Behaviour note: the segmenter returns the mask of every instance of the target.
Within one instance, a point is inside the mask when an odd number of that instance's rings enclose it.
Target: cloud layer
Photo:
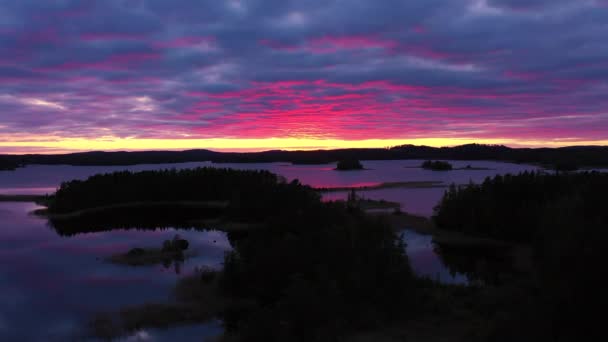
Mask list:
[[[304,0],[110,0],[0,1],[0,142],[34,141],[38,139],[198,139],[221,138],[248,139],[281,138],[354,140],[366,139],[413,139],[430,137],[480,139],[568,142],[608,141],[608,0]]]

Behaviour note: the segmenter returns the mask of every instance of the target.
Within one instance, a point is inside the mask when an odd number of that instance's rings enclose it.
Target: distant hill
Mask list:
[[[467,144],[459,146],[438,148],[426,146],[404,145],[391,148],[348,149],[304,151],[288,151],[276,150],[260,152],[239,153],[231,152],[217,152],[203,149],[180,151],[109,152],[90,152],[50,155],[31,154],[27,155],[0,155],[0,169],[10,169],[23,165],[34,164],[99,165],[123,165],[174,163],[205,161],[211,161],[217,163],[245,163],[290,162],[296,164],[325,164],[347,159],[372,160],[422,159],[445,160],[486,160],[525,163],[537,163],[549,167],[558,167],[566,164],[569,169],[580,167],[608,167],[608,146],[585,146],[554,148],[511,148],[500,145]]]

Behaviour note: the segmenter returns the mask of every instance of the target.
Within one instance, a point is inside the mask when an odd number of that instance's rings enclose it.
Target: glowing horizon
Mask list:
[[[608,145],[608,25],[608,1],[600,0],[571,1],[567,0],[387,0],[311,1],[257,0],[189,0],[25,1],[0,2],[0,154],[51,153],[97,150],[203,149],[250,151],[273,149],[324,149],[354,147],[385,147],[404,144],[451,146],[474,142],[529,147],[555,147],[575,145]]]
[[[8,154],[53,154],[95,151],[148,151],[205,149],[222,152],[255,152],[271,150],[323,150],[349,148],[388,148],[401,145],[413,145],[437,147],[444,147],[478,143],[478,144],[503,145],[511,147],[556,147],[573,146],[608,145],[608,141],[518,141],[507,139],[489,139],[485,140],[458,138],[382,139],[348,140],[324,139],[326,140],[313,139],[281,138],[249,139],[224,139],[220,138],[210,139],[112,139],[107,137],[103,139],[76,139],[0,142],[0,150],[5,149]]]

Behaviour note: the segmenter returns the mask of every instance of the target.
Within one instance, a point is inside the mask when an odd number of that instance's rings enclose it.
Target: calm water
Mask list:
[[[0,341],[59,341],[68,340],[82,333],[83,326],[98,312],[115,311],[126,306],[170,300],[171,292],[177,280],[198,266],[222,267],[223,254],[232,248],[224,233],[213,231],[159,230],[155,231],[129,230],[81,234],[63,238],[48,226],[45,219],[29,215],[37,206],[30,203],[6,203],[0,203],[0,327]],[[182,164],[99,167],[50,166],[37,165],[25,167],[13,172],[0,172],[0,194],[40,194],[53,192],[61,182],[73,179],[84,179],[93,174],[127,169],[132,171],[166,168],[188,168],[202,166],[230,167],[240,169],[265,169],[281,175],[290,180],[299,178],[303,183],[318,187],[353,186],[376,184],[384,182],[437,180],[449,183],[479,182],[488,176],[534,169],[530,166],[490,162],[452,162],[456,167],[471,166],[489,168],[493,170],[467,170],[447,172],[434,172],[411,167],[419,165],[422,161],[367,161],[363,164],[370,170],[342,172],[334,171],[332,165],[293,165],[281,163],[257,164],[233,164],[187,163]],[[136,267],[116,265],[105,262],[103,258],[115,253],[124,252],[133,247],[159,247],[164,240],[171,238],[177,233],[190,241],[191,249],[198,254],[178,265]],[[406,250],[415,273],[450,283],[466,284],[467,278],[461,274],[451,274],[436,253],[430,237],[405,230],[402,237],[407,244]],[[361,192],[365,197],[399,202],[407,212],[429,215],[445,189],[407,189],[393,188]],[[188,335],[200,341],[204,336],[215,336],[222,331],[220,322],[213,322],[203,325],[185,326],[167,330],[150,329],[125,337],[124,341],[151,340],[183,340]],[[346,193],[329,193],[325,199],[343,198]]]
[[[335,187],[371,185],[386,182],[419,181],[441,181],[445,183],[465,184],[471,181],[480,182],[487,177],[498,174],[517,173],[527,170],[537,170],[536,166],[486,161],[450,161],[456,169],[470,165],[474,167],[485,168],[489,170],[456,170],[448,172],[429,171],[417,167],[423,162],[419,160],[405,160],[403,161],[362,161],[367,170],[357,171],[334,171],[334,164],[318,165],[293,165],[286,163],[273,163],[243,164],[237,163],[215,164],[208,162],[127,166],[94,166],[32,165],[12,171],[0,171],[0,194],[40,194],[51,193],[64,181],[75,179],[85,179],[93,174],[125,170],[140,171],[167,168],[189,168],[201,166],[227,167],[237,169],[259,169],[268,170],[283,176],[288,180],[299,179],[302,183],[317,187]],[[391,188],[360,192],[362,196],[373,199],[384,199],[400,203],[403,210],[411,213],[429,216],[444,192],[444,188],[415,189]],[[326,199],[341,199],[346,198],[347,192],[335,192],[324,195]]]
[[[29,203],[0,203],[0,306],[0,341],[29,341],[66,340],[78,334],[88,319],[101,311],[114,311],[126,306],[169,300],[172,291],[178,278],[191,272],[197,266],[221,267],[224,253],[231,248],[225,234],[217,231],[177,231],[170,229],[160,231],[118,230],[109,232],[81,234],[69,237],[61,237],[47,226],[46,220],[28,214],[37,206]],[[126,251],[135,246],[148,247],[159,247],[165,239],[171,239],[177,232],[189,241],[192,249],[198,255],[185,261],[182,265],[136,267],[110,264],[101,259],[110,255]]]
[[[45,219],[30,214],[37,206],[31,203],[0,202],[0,308],[0,341],[61,341],[71,339],[81,335],[85,325],[95,314],[106,311],[115,311],[126,306],[170,300],[171,292],[179,278],[192,272],[195,266],[221,267],[223,254],[232,248],[224,233],[216,231],[197,231],[168,229],[155,231],[133,230],[116,230],[108,232],[78,234],[70,237],[61,237],[48,225]],[[181,264],[136,267],[110,264],[104,261],[104,257],[126,251],[134,246],[149,247],[160,246],[165,239],[169,239],[178,233],[190,242],[192,251],[198,253],[195,257],[187,259]],[[407,230],[401,236],[407,244],[406,250],[415,273],[450,283],[466,283],[466,278],[462,275],[450,273],[436,254],[430,237]],[[122,340],[127,341],[158,341],[171,340],[190,341],[183,338],[190,336],[198,342],[205,336],[217,336],[223,329],[218,321],[203,325],[186,326],[168,330],[154,329],[140,331]]]
[[[436,251],[436,247],[432,240],[432,236],[428,235],[420,234],[414,231],[405,229],[401,234],[401,239],[407,243],[406,250],[412,269],[415,273],[421,276],[430,278],[444,283],[453,284],[468,284],[469,280],[464,274],[452,272],[447,268],[440,258]]]

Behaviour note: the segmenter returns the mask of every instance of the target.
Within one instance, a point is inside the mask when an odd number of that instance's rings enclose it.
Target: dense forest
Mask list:
[[[603,198],[608,190],[608,174],[595,172],[549,174],[538,172],[525,172],[518,175],[500,175],[486,179],[483,183],[460,186],[451,185],[435,210],[434,219],[437,225],[444,229],[516,242],[532,242],[543,237],[542,230],[549,218],[555,217],[560,206],[567,202],[582,201],[581,207],[587,210],[580,215],[581,224],[589,220],[599,219],[598,215],[604,215],[606,211],[601,209]]]
[[[303,210],[272,218],[267,228],[238,241],[233,252],[226,256],[220,282],[222,291],[228,296],[253,300],[257,305],[253,310],[228,313],[226,319],[229,334],[236,333],[242,341],[337,341],[355,332],[381,328],[389,324],[406,320],[414,312],[420,309],[421,301],[417,294],[415,283],[404,249],[393,231],[383,221],[365,216],[362,212],[339,203],[317,203]]]
[[[301,185],[298,181],[288,183],[280,177],[267,171],[238,170],[217,168],[196,168],[181,170],[169,169],[165,170],[134,172],[126,171],[95,175],[83,181],[77,180],[62,183],[56,193],[48,199],[48,208],[51,213],[67,213],[81,210],[125,203],[165,201],[188,202],[228,201],[227,213],[233,218],[241,218],[250,220],[266,218],[271,212],[288,211],[309,200],[319,201],[319,194],[310,187]]]
[[[308,151],[284,151],[278,150],[248,153],[220,152],[205,150],[128,152],[90,152],[54,155],[0,155],[0,165],[55,164],[80,165],[124,165],[170,163],[209,161],[220,163],[232,162],[236,163],[291,162],[295,164],[324,164],[345,159],[373,160],[421,159],[466,160],[490,160],[523,163],[536,163],[567,170],[591,166],[608,166],[608,147],[600,146],[567,147],[559,148],[511,148],[499,145],[490,145],[470,144],[461,146],[437,148],[433,147],[408,145],[386,148],[322,150]]]
[[[601,329],[595,322],[594,312],[604,309],[599,298],[604,297],[603,272],[605,265],[605,243],[608,238],[608,213],[604,199],[608,190],[608,174],[594,172],[547,174],[526,172],[518,175],[497,176],[477,185],[473,184],[459,187],[451,186],[436,209],[434,220],[440,228],[465,233],[469,235],[489,237],[531,246],[536,272],[527,279],[527,285],[520,288],[525,291],[529,305],[512,308],[508,314],[512,321],[530,325],[524,329],[539,329],[539,335],[554,341],[579,340],[582,330],[589,334],[592,329]],[[505,327],[504,331],[512,331],[523,327]],[[528,321],[522,321],[522,317],[528,317]]]

